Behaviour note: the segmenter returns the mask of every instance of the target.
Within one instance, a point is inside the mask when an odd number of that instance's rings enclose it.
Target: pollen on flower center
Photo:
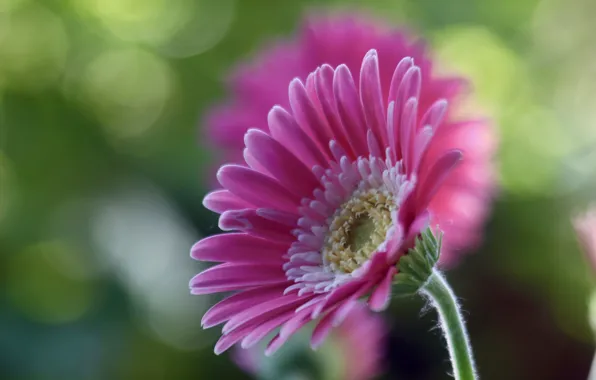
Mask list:
[[[332,216],[329,225],[329,231],[322,251],[324,261],[333,272],[350,273],[361,266],[384,241],[392,222],[391,214],[397,207],[393,197],[389,191],[375,189],[364,191],[356,191],[350,199],[339,207],[338,211]]]

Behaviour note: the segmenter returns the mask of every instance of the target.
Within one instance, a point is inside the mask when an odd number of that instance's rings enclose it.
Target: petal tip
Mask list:
[[[347,65],[342,63],[343,64],[338,65],[335,70],[336,74],[338,75],[342,74],[342,75],[347,73],[347,74],[351,75],[351,73]]]
[[[378,54],[376,49],[372,48],[365,54],[364,61],[367,61],[371,59],[376,59],[378,58]]]
[[[217,170],[216,177],[218,181],[221,185],[225,187],[224,183],[222,182],[225,182],[225,178],[229,172],[232,165],[227,164],[222,166]]]
[[[258,129],[254,128],[249,128],[245,133],[243,137],[243,139],[244,143],[247,148],[250,146],[252,141],[258,132],[260,132]]]

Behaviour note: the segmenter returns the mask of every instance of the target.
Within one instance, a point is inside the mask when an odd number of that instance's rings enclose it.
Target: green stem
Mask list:
[[[596,380],[596,354],[595,354],[590,370],[588,377],[588,380]]]
[[[462,316],[455,296],[445,279],[438,270],[433,269],[432,273],[425,284],[421,287],[420,292],[429,299],[431,303],[437,310],[440,320],[440,325],[446,339],[454,374],[456,380],[473,380],[477,379],[477,375],[471,348]]]

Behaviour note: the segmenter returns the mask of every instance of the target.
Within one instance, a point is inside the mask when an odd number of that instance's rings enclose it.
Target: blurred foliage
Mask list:
[[[273,2],[266,0],[4,0],[0,2],[0,268],[0,377],[8,379],[76,379],[247,378],[226,356],[216,357],[211,351],[218,332],[200,330],[200,315],[215,299],[188,295],[187,281],[201,266],[187,257],[192,241],[217,230],[215,216],[202,208],[201,199],[207,187],[211,154],[200,128],[201,113],[226,95],[223,86],[227,70],[267,41],[290,34],[304,12],[314,7],[357,8],[410,27],[427,37],[446,66],[469,76],[474,84],[474,104],[493,117],[501,139],[499,162],[502,188],[486,230],[485,244],[449,274],[469,316],[469,327],[483,379],[573,379],[586,377],[593,350],[587,319],[587,299],[594,282],[578,249],[568,222],[570,213],[593,201],[596,133],[593,100],[596,95],[596,49],[593,39],[596,3],[589,0],[482,0],[297,1]],[[419,318],[420,300],[395,301],[388,316],[393,330],[387,348],[387,378],[426,379],[447,377],[448,365],[439,335],[428,333],[436,317],[430,314]]]

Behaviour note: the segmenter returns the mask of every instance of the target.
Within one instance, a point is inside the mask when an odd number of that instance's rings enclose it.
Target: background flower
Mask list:
[[[433,216],[433,223],[438,223],[446,232],[441,264],[450,265],[456,260],[462,249],[469,249],[480,241],[482,224],[485,219],[492,196],[494,184],[494,170],[491,162],[496,145],[495,131],[486,120],[459,120],[454,115],[465,89],[463,78],[437,76],[437,65],[428,54],[423,42],[415,40],[403,31],[390,27],[382,21],[359,16],[313,15],[304,20],[294,40],[280,42],[257,53],[253,63],[239,65],[231,75],[228,88],[232,99],[209,114],[204,123],[210,136],[216,147],[215,152],[223,162],[242,162],[243,135],[250,127],[268,130],[267,115],[273,105],[288,106],[287,85],[296,77],[305,80],[307,75],[323,63],[334,67],[345,63],[352,73],[360,70],[361,58],[370,49],[377,49],[379,56],[379,73],[382,84],[390,83],[394,68],[403,57],[411,56],[423,73],[418,117],[435,101],[442,98],[450,102],[448,120],[433,140],[428,160],[434,160],[446,151],[456,148],[464,152],[465,159],[434,199],[430,208]],[[389,86],[385,85],[383,99],[387,98]]]
[[[333,378],[348,380],[366,380],[371,379],[380,373],[383,368],[387,346],[386,338],[387,328],[381,316],[370,312],[366,306],[359,303],[332,334],[329,342],[322,347],[316,352],[311,351],[308,346],[303,344],[294,349],[305,351],[312,361],[316,362],[315,366],[325,368],[319,368],[319,372],[332,373]],[[262,347],[256,346],[247,350],[238,347],[234,351],[234,360],[242,369],[252,374],[259,374],[270,373],[274,376],[278,375],[275,371],[281,356],[285,356],[290,362],[295,353],[289,352],[282,348],[278,354],[272,358],[264,356]],[[338,366],[327,359],[336,356],[341,365]],[[290,346],[296,338],[289,342]],[[304,332],[296,337],[307,334]],[[333,351],[328,353],[319,351]],[[297,344],[304,343],[300,340]]]

